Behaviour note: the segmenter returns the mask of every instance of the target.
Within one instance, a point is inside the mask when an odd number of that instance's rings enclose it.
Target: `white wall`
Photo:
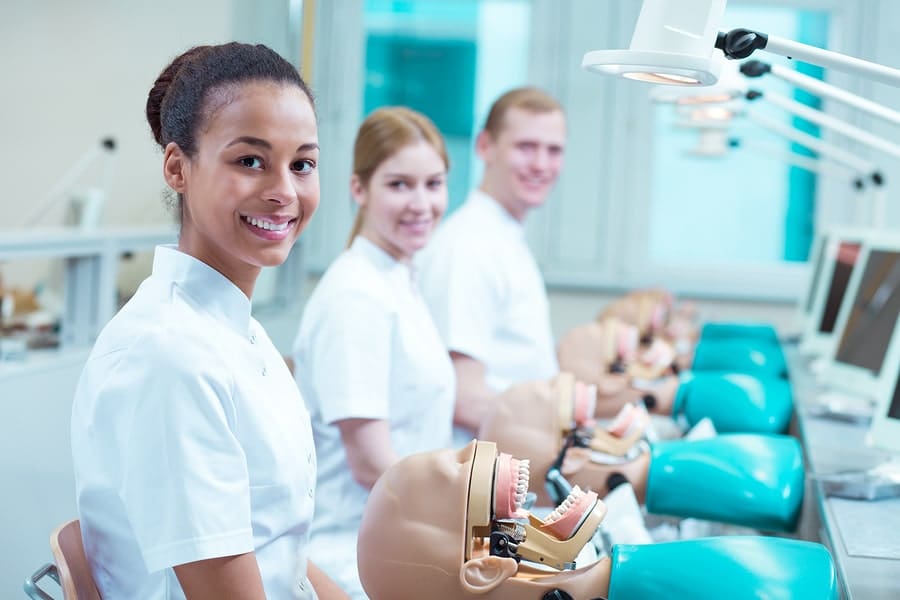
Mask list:
[[[147,93],[156,76],[174,56],[192,45],[229,40],[232,27],[230,2],[207,0],[186,3],[173,0],[153,2],[102,0],[81,1],[47,0],[40,2],[4,3],[0,25],[0,49],[4,58],[4,88],[0,124],[6,142],[0,148],[4,194],[0,198],[0,227],[16,229],[23,210],[44,197],[61,174],[102,137],[112,135],[119,141],[117,175],[111,189],[107,215],[110,223],[129,223],[167,220],[160,199],[164,184],[160,172],[160,161],[143,114]],[[41,224],[60,223],[61,211],[48,212]]]
[[[116,138],[115,175],[108,193],[104,221],[109,224],[164,223],[172,218],[163,201],[165,185],[161,175],[160,156],[143,114],[148,90],[159,73],[177,54],[194,45],[238,40],[264,42],[295,62],[299,50],[296,33],[300,22],[288,22],[289,0],[250,2],[239,0],[162,0],[151,2],[136,0],[42,0],[38,2],[4,2],[0,11],[0,46],[4,75],[0,105],[0,129],[4,142],[0,147],[0,231],[18,229],[30,208],[43,201],[62,175],[104,136]],[[43,273],[32,266],[10,264],[3,267],[7,281],[29,286]],[[65,210],[61,201],[40,217],[39,225],[59,225]],[[92,186],[99,182],[104,163],[98,160],[79,182]]]

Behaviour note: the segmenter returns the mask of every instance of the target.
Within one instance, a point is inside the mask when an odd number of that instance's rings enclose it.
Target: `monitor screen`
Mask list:
[[[825,243],[825,237],[820,237],[813,256],[816,261],[813,270],[810,283],[808,288],[807,297],[805,305],[804,313],[809,314],[812,310],[816,290],[825,259],[824,247]]]
[[[842,241],[839,245],[830,283],[828,289],[824,309],[818,330],[821,333],[832,334],[835,324],[844,295],[862,244],[858,242]]]
[[[836,351],[836,361],[870,370],[875,376],[879,375],[887,348],[892,337],[900,307],[900,251],[890,251],[873,249],[870,253],[863,270],[862,276],[852,302],[849,315]]]
[[[888,410],[887,417],[900,420],[900,376],[898,376],[896,380],[892,397]]]

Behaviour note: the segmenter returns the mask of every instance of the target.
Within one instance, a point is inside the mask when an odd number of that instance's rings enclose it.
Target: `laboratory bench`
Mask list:
[[[795,409],[794,432],[800,439],[804,449],[807,471],[806,498],[803,517],[799,529],[801,536],[819,540],[831,550],[837,568],[843,596],[847,600],[900,600],[900,498],[870,501],[846,499],[825,495],[823,484],[817,477],[846,471],[860,471],[872,468],[890,459],[891,455],[867,444],[868,424],[813,416],[808,409],[826,391],[817,384],[808,359],[800,354],[795,347],[786,347],[786,351],[794,395]]]

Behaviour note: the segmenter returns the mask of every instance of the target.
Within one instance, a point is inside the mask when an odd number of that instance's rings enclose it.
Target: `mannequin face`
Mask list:
[[[689,369],[692,362],[694,345],[699,337],[699,329],[696,323],[696,307],[690,303],[683,304],[676,306],[674,298],[670,292],[658,289],[634,290],[606,306],[597,317],[598,322],[611,318],[617,318],[637,327],[643,336],[652,337],[653,343],[658,344],[658,340],[663,340],[668,347],[667,352],[672,355],[672,361],[681,369]],[[648,370],[645,365],[643,374],[634,375],[648,380],[655,371],[656,376],[661,376],[660,369]],[[659,355],[654,348],[654,355]]]
[[[538,506],[550,506],[554,504],[544,486],[546,475],[559,455],[574,415],[580,412],[575,401],[576,382],[571,375],[565,373],[550,381],[531,382],[514,386],[500,396],[479,430],[477,438],[496,442],[500,451],[529,460],[531,465],[531,491],[538,495]],[[639,499],[644,498],[650,454],[635,447],[638,436],[633,435],[634,429],[624,428],[620,437],[601,428],[595,428],[587,421],[581,428],[593,431],[592,444],[606,452],[596,453],[588,448],[568,448],[561,466],[561,472],[568,481],[585,489],[596,490],[602,496],[607,493],[607,478],[615,472],[623,474],[633,486]]]
[[[597,318],[602,321],[610,317],[616,317],[630,324],[637,326],[642,335],[654,334],[661,332],[668,318],[672,303],[672,296],[664,290],[650,289],[648,290],[635,290],[616,300],[606,307]]]
[[[631,388],[631,378],[655,379],[668,370],[668,354],[663,340],[653,350],[639,346],[639,334],[635,327],[616,317],[611,317],[600,321],[583,324],[567,332],[560,341],[557,352],[560,368],[575,375],[578,380],[595,385],[597,389],[597,417],[612,417],[627,404],[637,402],[645,393]],[[626,372],[609,372],[613,363],[622,363],[627,366]],[[671,411],[653,410],[668,415]],[[658,367],[661,362],[666,364],[662,369]]]
[[[562,589],[578,600],[606,596],[609,583],[609,562],[605,560],[574,570],[561,571],[533,568],[512,558],[493,555],[470,534],[469,521],[482,514],[470,493],[470,488],[501,493],[494,481],[494,469],[476,468],[476,447],[481,466],[503,464],[493,444],[472,443],[460,450],[443,450],[410,456],[393,465],[375,485],[368,500],[358,538],[359,574],[366,592],[373,600],[416,598],[456,599],[474,597],[496,600],[540,599],[549,590]],[[605,512],[602,503],[594,503],[585,514],[596,516]],[[491,522],[497,515],[491,508]]]

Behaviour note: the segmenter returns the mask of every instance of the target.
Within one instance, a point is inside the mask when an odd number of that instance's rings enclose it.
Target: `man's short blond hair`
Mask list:
[[[546,92],[536,87],[520,87],[506,92],[495,101],[491,107],[483,129],[493,138],[497,137],[502,130],[505,116],[510,109],[515,108],[534,113],[564,112],[562,105],[553,97]]]

